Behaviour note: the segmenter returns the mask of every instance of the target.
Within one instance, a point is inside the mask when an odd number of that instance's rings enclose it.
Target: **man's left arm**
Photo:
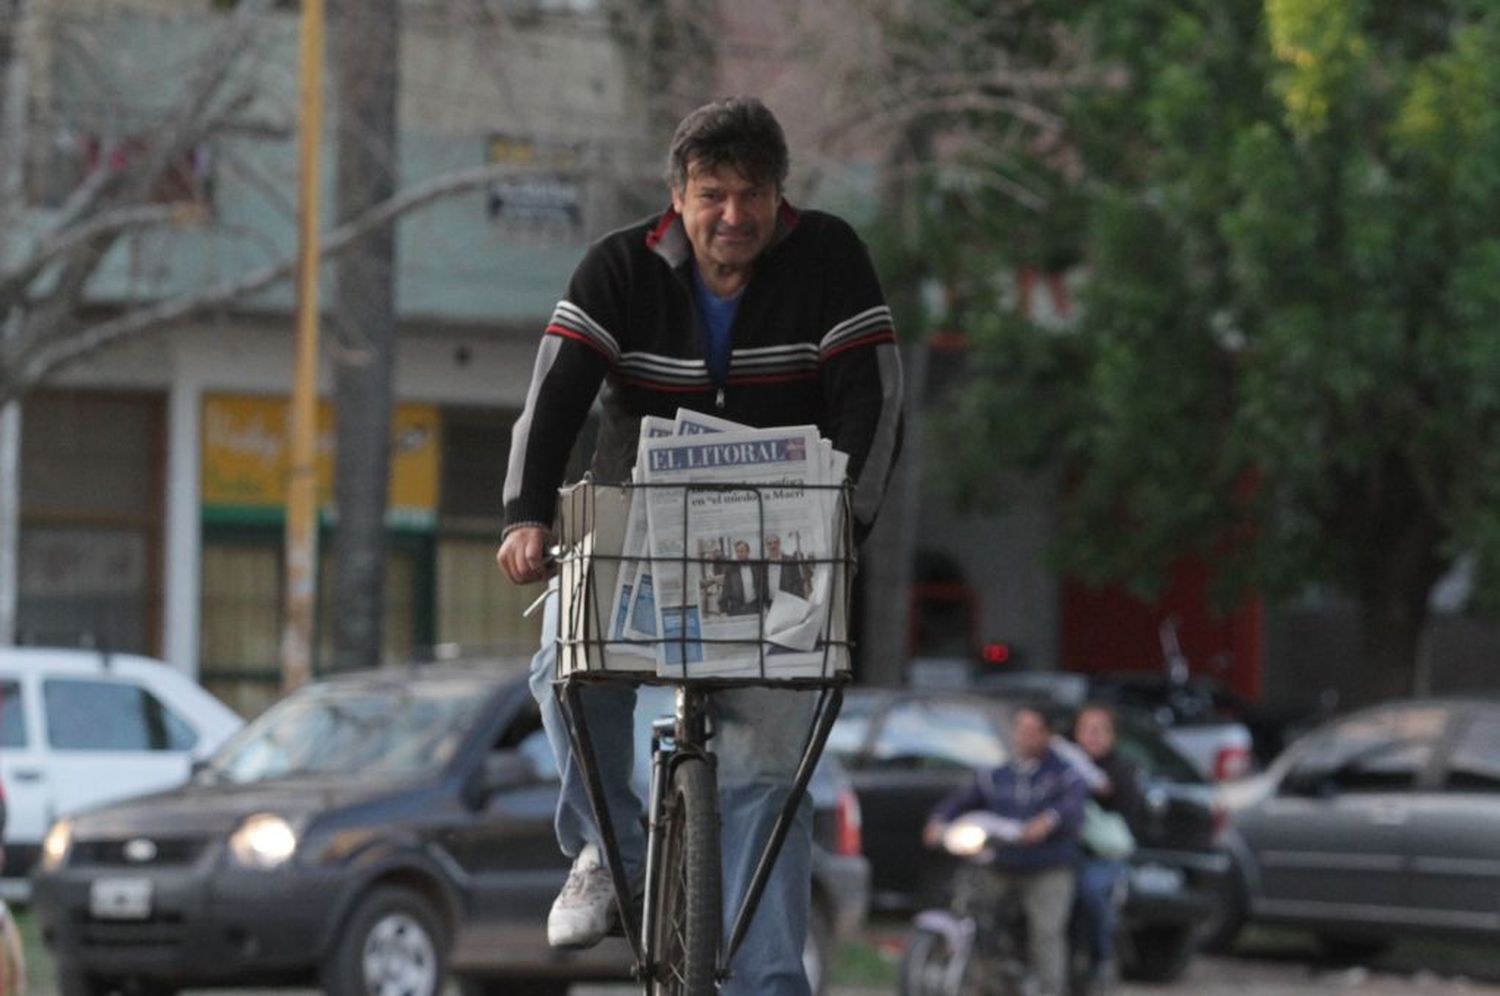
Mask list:
[[[835,447],[849,455],[848,475],[853,485],[853,509],[857,537],[862,538],[874,523],[901,445],[903,388],[901,360],[897,346],[893,320],[865,246],[847,225],[836,223],[829,232],[829,311],[819,350],[826,427]]]

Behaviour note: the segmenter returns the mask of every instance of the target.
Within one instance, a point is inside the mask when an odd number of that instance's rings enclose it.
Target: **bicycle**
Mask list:
[[[827,667],[818,677],[778,680],[768,678],[763,619],[759,644],[760,675],[748,678],[709,678],[677,677],[591,667],[566,669],[554,685],[597,820],[625,934],[635,955],[635,976],[649,996],[708,996],[728,978],[730,965],[748,929],[840,707],[849,670]],[[725,936],[723,920],[716,761],[710,750],[710,698],[715,691],[768,684],[819,691],[812,722],[792,785]],[[647,820],[644,889],[639,917],[628,899],[630,893],[579,695],[588,682],[618,680],[674,686],[674,715],[653,722]],[[562,493],[573,502],[574,515],[563,514],[558,559],[563,579],[559,588],[572,584],[581,587],[569,610],[559,611],[559,644],[587,662],[619,640],[608,638],[600,605],[600,565],[624,560],[583,544],[582,536],[598,537],[601,486],[586,482]],[[837,631],[831,626],[823,631],[824,657],[837,648],[847,662],[848,640],[832,640]],[[846,554],[812,562],[833,564],[847,587],[851,560]],[[673,487],[759,492],[759,485],[696,484]],[[685,554],[670,559],[681,568],[708,562]],[[847,551],[848,536],[842,532],[838,546]],[[686,633],[677,635],[685,659]],[[560,651],[560,667],[571,657]]]

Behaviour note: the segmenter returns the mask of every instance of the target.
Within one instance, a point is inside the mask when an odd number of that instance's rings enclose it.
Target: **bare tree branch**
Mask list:
[[[179,225],[192,221],[200,211],[190,203],[137,205],[115,209],[63,230],[45,241],[35,249],[19,268],[0,274],[0,298],[20,297],[35,278],[51,264],[86,244],[108,237],[117,236],[131,230],[169,224]]]
[[[55,328],[30,322],[19,342],[9,342],[0,357],[0,404],[19,396],[26,389],[67,364],[114,343],[214,309],[229,306],[288,279],[296,269],[296,253],[237,278],[131,310],[116,317],[59,336]],[[445,174],[416,184],[329,233],[324,240],[322,257],[325,261],[349,249],[363,237],[409,213],[440,200],[481,187],[506,177],[527,175],[527,170],[504,163]]]

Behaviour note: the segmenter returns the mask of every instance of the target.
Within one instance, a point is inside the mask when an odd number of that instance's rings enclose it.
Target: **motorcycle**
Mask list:
[[[1024,913],[1014,893],[1007,893],[987,866],[994,848],[1004,843],[990,814],[977,813],[961,816],[945,827],[940,844],[946,852],[963,861],[955,873],[947,906],[917,913],[899,967],[898,985],[901,996],[1027,996],[1035,987],[1026,959],[1026,927]]]
[[[901,996],[1031,996],[1039,987],[1029,964],[1026,917],[1017,892],[1005,888],[990,866],[995,849],[1014,841],[1020,827],[1015,821],[977,811],[958,817],[943,830],[941,848],[962,862],[954,873],[947,906],[917,912],[899,965],[898,990]],[[1074,943],[1068,962],[1067,992],[1097,994],[1101,991],[1090,983],[1091,965],[1082,944]],[[1123,903],[1123,883],[1114,902]],[[1069,932],[1077,940],[1077,923]]]

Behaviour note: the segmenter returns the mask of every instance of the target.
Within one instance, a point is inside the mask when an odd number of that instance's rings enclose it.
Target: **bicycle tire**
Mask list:
[[[685,756],[675,763],[664,818],[667,822],[663,843],[655,935],[657,967],[652,996],[713,996],[722,931],[721,880],[717,794],[714,771],[706,758]]]

